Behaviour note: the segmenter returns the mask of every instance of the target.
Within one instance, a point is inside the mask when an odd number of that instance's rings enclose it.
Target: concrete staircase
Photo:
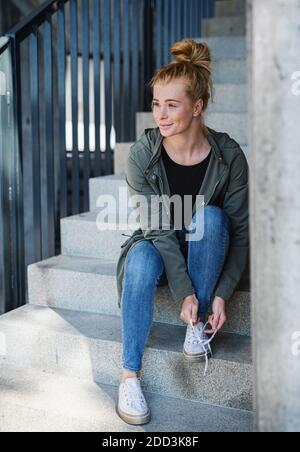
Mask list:
[[[213,431],[251,431],[252,412],[252,374],[250,328],[250,293],[242,285],[228,304],[228,322],[224,331],[217,336],[214,342],[214,356],[210,363],[207,377],[203,377],[204,365],[186,363],[181,355],[186,326],[179,320],[179,306],[174,306],[168,287],[158,288],[153,327],[144,358],[143,385],[153,416],[151,423],[143,427],[132,427],[125,424],[116,415],[114,409],[121,370],[122,337],[120,312],[117,306],[116,263],[126,230],[100,231],[96,223],[99,212],[97,201],[100,194],[112,194],[118,199],[119,188],[126,188],[124,173],[124,162],[131,143],[118,144],[115,156],[116,175],[90,180],[90,212],[61,220],[61,255],[28,266],[28,290],[29,304],[0,318],[0,431],[109,431],[113,432],[142,431],[157,432],[186,431],[190,432]],[[208,123],[216,129],[227,131],[247,149],[247,125],[245,30],[245,0],[223,0],[216,2],[216,18],[204,21],[205,40],[212,47],[215,63],[216,100],[207,115]],[[154,127],[150,113],[139,113],[137,117],[137,139],[146,127]]]

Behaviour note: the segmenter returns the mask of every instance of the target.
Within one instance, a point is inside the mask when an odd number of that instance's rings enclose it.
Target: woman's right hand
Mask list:
[[[199,309],[199,303],[195,295],[196,294],[194,294],[187,297],[183,300],[181,313],[180,315],[180,319],[186,323],[189,324],[192,319],[193,324],[198,324],[201,320],[198,313]]]

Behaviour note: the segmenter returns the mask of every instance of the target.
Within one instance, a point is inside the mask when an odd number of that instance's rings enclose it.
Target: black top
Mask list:
[[[184,227],[184,195],[192,195],[192,202],[193,208],[196,201],[196,195],[198,195],[205,176],[206,172],[212,153],[211,151],[205,160],[195,165],[187,166],[181,165],[175,162],[170,158],[165,149],[162,145],[162,156],[171,192],[171,196],[177,194],[181,196],[183,209],[182,220],[182,224]],[[174,206],[172,203],[171,208],[171,218],[174,223]],[[189,225],[191,219],[190,215],[187,220]]]

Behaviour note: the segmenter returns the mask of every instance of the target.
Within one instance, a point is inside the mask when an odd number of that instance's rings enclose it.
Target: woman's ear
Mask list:
[[[203,108],[203,106],[204,104],[202,99],[200,99],[195,103],[194,110],[194,116],[197,117],[202,114]]]

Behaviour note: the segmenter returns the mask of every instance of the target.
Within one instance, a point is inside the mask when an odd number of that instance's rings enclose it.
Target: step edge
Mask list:
[[[55,330],[52,325],[42,326],[37,323],[33,323],[25,324],[19,320],[15,320],[12,318],[14,311],[10,311],[10,312],[0,317],[0,326],[19,328],[21,328],[23,332],[25,329],[39,331],[43,331],[47,330],[48,334],[63,335],[70,337],[77,337],[82,339],[91,340],[103,343],[111,342],[122,345],[122,339],[117,338],[113,340],[107,339],[109,338],[88,336],[85,334],[78,331],[63,331]],[[16,310],[20,313],[23,311],[30,315],[34,311],[53,311],[59,314],[61,312],[71,313],[78,317],[86,315],[92,316],[92,313],[88,313],[77,311],[68,310],[60,308],[52,308],[45,306],[28,304]],[[220,361],[240,365],[244,367],[253,367],[252,360],[248,361],[243,361],[223,358],[220,356],[216,358],[212,357],[215,362]],[[156,345],[146,346],[146,350],[160,351],[158,352],[168,351],[168,353],[173,353],[177,355],[181,355],[182,351],[171,349],[169,344],[167,348],[160,348]],[[172,327],[183,333],[186,327],[186,326],[173,325],[160,322],[153,322],[152,328],[161,325],[165,328]],[[246,340],[249,346],[251,343],[251,337],[247,336],[239,335],[235,333],[225,333],[219,333],[224,337],[234,336],[238,339],[242,337],[245,342]],[[102,314],[93,314],[93,318],[98,317],[114,320],[120,323],[120,317],[114,315]],[[68,321],[63,319],[67,325]]]

